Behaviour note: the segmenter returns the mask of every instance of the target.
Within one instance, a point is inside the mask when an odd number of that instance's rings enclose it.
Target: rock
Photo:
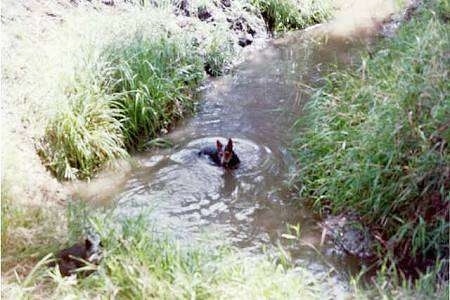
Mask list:
[[[223,72],[222,70],[218,70],[211,65],[211,63],[207,62],[206,64],[205,62],[204,68],[205,72],[209,75],[213,77],[219,76],[223,74]]]
[[[176,6],[179,12],[183,15],[189,17],[190,15],[189,5],[189,1],[187,0],[179,0]]]
[[[221,0],[221,3],[224,8],[227,8],[231,7],[231,0]]]
[[[232,30],[240,32],[245,32],[251,34],[253,37],[256,33],[256,32],[251,26],[246,19],[242,16],[239,17],[234,20],[228,19],[226,20],[231,23],[232,23],[230,27]]]
[[[248,34],[243,35],[245,36],[239,37],[238,42],[238,43],[241,47],[245,47],[253,43],[253,39],[252,35]]]
[[[360,218],[355,214],[349,214],[351,213],[334,216],[330,216],[321,224],[327,236],[330,237],[333,242],[338,249],[346,253],[363,259],[372,257],[374,255],[372,250],[373,240],[369,231],[361,222]]]
[[[248,28],[247,26],[247,32],[253,36],[257,33],[256,32],[252,27],[251,28],[249,24],[247,24]]]
[[[110,6],[114,6],[114,0],[102,0],[102,4]]]
[[[212,14],[207,7],[203,6],[201,7],[199,7],[198,10],[197,14],[198,18],[202,21],[212,21]]]

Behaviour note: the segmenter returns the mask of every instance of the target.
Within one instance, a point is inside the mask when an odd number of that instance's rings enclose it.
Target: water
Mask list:
[[[149,219],[153,220],[161,231],[167,231],[179,239],[188,242],[208,236],[211,243],[229,242],[245,251],[260,252],[263,247],[275,247],[281,242],[291,253],[294,259],[318,272],[326,272],[330,266],[346,272],[358,268],[358,261],[331,255],[331,245],[320,246],[321,229],[316,218],[286,187],[286,182],[295,168],[294,161],[287,150],[290,139],[290,128],[301,114],[304,103],[308,100],[307,85],[317,85],[332,65],[347,66],[356,58],[359,50],[367,45],[363,42],[321,38],[310,32],[300,32],[286,39],[274,41],[264,50],[255,52],[229,75],[208,81],[201,94],[197,113],[181,122],[167,137],[177,146],[167,149],[152,150],[135,156],[140,166],[129,171],[121,182],[110,185],[106,201],[118,207],[119,215],[130,216],[147,213]],[[206,159],[198,156],[197,152],[204,146],[214,145],[217,138],[225,144],[228,137],[233,138],[236,152],[242,162],[238,169],[231,171],[216,167]],[[301,242],[287,243],[281,236],[286,233],[288,224],[301,224]]]

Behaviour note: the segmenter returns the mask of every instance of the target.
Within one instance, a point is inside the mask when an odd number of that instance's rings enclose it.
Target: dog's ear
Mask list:
[[[86,238],[85,241],[85,248],[87,251],[91,249],[93,245],[89,238]]]
[[[221,150],[223,147],[222,143],[218,140],[216,142],[216,146],[218,150]]]
[[[226,148],[226,150],[231,152],[233,149],[233,143],[231,138],[229,138]]]

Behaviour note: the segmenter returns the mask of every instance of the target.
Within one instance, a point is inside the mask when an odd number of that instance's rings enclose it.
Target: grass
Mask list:
[[[308,117],[298,121],[297,128],[298,134],[293,151],[297,157],[299,169],[296,184],[300,191],[300,196],[311,200],[314,208],[319,212],[325,207],[330,207],[334,214],[351,210],[358,212],[377,237],[379,256],[389,258],[390,268],[397,270],[400,278],[427,272],[438,262],[449,260],[449,174],[450,158],[447,147],[450,136],[448,117],[450,113],[448,74],[448,51],[449,47],[448,24],[442,16],[449,13],[442,11],[442,1],[434,1],[421,8],[411,21],[402,25],[396,37],[383,43],[371,58],[365,56],[358,70],[338,71],[328,77],[324,86],[316,91],[306,109]],[[448,264],[443,264],[439,274],[448,273]]]
[[[64,228],[66,221],[64,217],[59,214],[60,212],[59,208],[54,205],[49,205],[40,207],[32,206],[18,206],[11,202],[11,198],[7,198],[5,193],[2,197],[1,213],[2,215],[2,246],[1,250],[2,260],[1,264],[2,268],[2,284],[5,284],[5,277],[20,276],[25,276],[30,270],[32,265],[36,263],[40,258],[40,254],[56,250],[62,233],[61,228]]]
[[[203,58],[204,59],[205,71],[212,76],[220,76],[229,71],[232,65],[233,56],[236,55],[236,50],[232,47],[232,43],[229,39],[226,34],[213,36],[209,38],[208,45],[205,50],[205,54]]]
[[[104,258],[98,267],[93,266],[97,273],[85,278],[62,278],[57,270],[44,266],[49,259],[48,250],[41,249],[41,261],[36,262],[34,269],[26,275],[20,275],[3,286],[3,297],[38,298],[77,298],[86,299],[101,295],[105,298],[138,299],[149,298],[232,299],[259,299],[263,298],[290,299],[301,297],[311,299],[330,299],[334,296],[325,292],[327,285],[327,276],[313,275],[301,267],[288,266],[279,264],[276,256],[255,255],[249,256],[239,253],[225,245],[216,249],[207,244],[187,245],[171,239],[166,234],[153,230],[144,215],[118,222],[112,219],[112,214],[103,215],[88,213],[89,209],[76,205],[69,207],[69,222],[68,227],[69,244],[73,243],[84,229],[80,220],[84,220],[100,234],[104,248]]]
[[[193,47],[188,41],[171,39],[164,37],[158,37],[150,40],[139,38],[118,47],[111,47],[106,50],[110,67],[110,73],[104,81],[111,87],[106,88],[106,92],[118,96],[113,105],[121,114],[121,122],[127,148],[133,147],[141,141],[145,141],[150,137],[156,137],[162,128],[167,128],[173,121],[182,117],[185,111],[192,111],[193,105],[192,96],[193,90],[203,78],[203,63]]]
[[[76,94],[69,101],[67,107],[58,111],[56,115],[48,124],[43,141],[40,153],[47,165],[54,173],[56,177],[65,179],[86,178],[90,176],[103,164],[112,160],[126,157],[127,153],[124,148],[123,125],[119,120],[123,113],[117,109],[111,108],[111,102],[103,95],[95,94],[88,90]]]
[[[324,0],[317,1],[313,0],[304,0],[300,1],[296,0],[253,0],[252,2],[261,12],[263,17],[266,21],[269,30],[277,32],[304,28],[308,26],[322,22],[328,19],[331,14],[331,2]]]
[[[436,265],[429,268],[414,279],[407,279],[401,276],[401,272],[398,271],[393,264],[389,263],[388,259],[383,261],[377,274],[374,276],[369,284],[361,282],[361,278],[355,278],[351,280],[353,286],[352,290],[356,298],[367,299],[425,299],[440,299],[444,300],[449,298],[449,290],[448,285],[442,283],[442,273],[444,261],[439,261]]]

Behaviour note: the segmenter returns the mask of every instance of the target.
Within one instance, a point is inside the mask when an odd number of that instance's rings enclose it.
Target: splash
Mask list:
[[[333,20],[321,27],[322,31],[326,32],[328,36],[332,37],[341,38],[368,37],[379,31],[384,22],[389,19],[392,15],[399,13],[404,7],[410,4],[409,1],[403,0],[399,1],[391,0],[336,0],[336,6],[338,10]]]

